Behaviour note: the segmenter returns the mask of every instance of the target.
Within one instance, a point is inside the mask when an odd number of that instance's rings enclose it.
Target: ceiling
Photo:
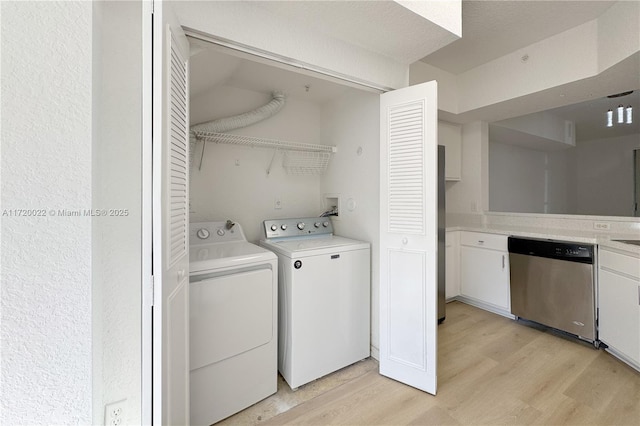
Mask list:
[[[602,1],[517,1],[463,0],[462,7],[463,37],[423,58],[422,61],[454,74],[459,74],[524,47],[592,20],[596,18],[616,2],[612,0]]]
[[[190,96],[194,98],[213,89],[218,86],[223,85],[265,93],[270,93],[275,90],[284,92],[286,96],[318,104],[322,104],[338,97],[349,90],[354,90],[349,87],[327,79],[314,76],[313,73],[284,65],[277,67],[272,64],[258,62],[244,58],[233,52],[229,52],[224,48],[218,48],[206,42],[190,38],[192,54],[190,61]]]
[[[289,22],[345,42],[394,59],[401,63],[409,64],[419,60],[427,53],[431,53],[454,40],[458,37],[394,1],[331,1],[297,0],[295,1],[258,1],[253,4]]]
[[[577,104],[565,106],[549,110],[546,112],[570,121],[574,121],[576,128],[576,141],[584,141],[598,139],[611,138],[633,134],[640,134],[640,90],[635,90],[632,94],[622,97],[612,99],[608,98],[600,98]],[[614,114],[614,124],[611,128],[606,127],[606,113],[608,109],[612,109],[615,113],[616,107],[621,104],[624,106],[632,105],[634,110],[633,118],[634,120],[632,124],[617,124],[615,117],[618,115]]]
[[[425,57],[423,61],[453,73],[460,73],[518,49],[596,18],[612,5],[613,1],[463,1],[463,38]],[[274,90],[281,90],[290,97],[320,104],[335,98],[353,89],[310,72],[287,66],[256,62],[236,53],[230,55],[228,50],[194,39],[192,43],[190,86],[192,98],[222,84],[268,93]],[[604,127],[606,109],[617,106],[618,102],[600,98],[577,104],[553,109],[552,113],[576,123],[576,135],[578,140],[602,138],[640,132],[640,90],[636,90],[633,95],[625,98],[623,103],[634,105],[634,125]],[[316,26],[329,25],[331,11],[340,4],[360,2],[263,2],[262,7],[283,16],[294,15],[294,8],[305,9],[295,11],[305,25]],[[464,121],[478,120],[495,121],[511,117],[518,102],[528,104],[529,111],[540,111],[548,107],[549,93],[540,93],[514,100],[510,103],[498,104],[459,118]],[[609,72],[612,76],[603,80],[637,82],[634,87],[617,87],[613,84],[606,87],[615,87],[616,92],[640,88],[640,79],[628,76],[638,65],[634,63]],[[572,89],[559,87],[552,90],[555,98],[571,94],[571,90],[590,92],[590,86],[596,82],[586,80],[573,85]],[[356,25],[350,27],[337,17],[334,30],[341,34],[355,31]],[[318,13],[318,18],[313,22],[313,13]],[[621,78],[618,72],[623,72],[626,78]]]

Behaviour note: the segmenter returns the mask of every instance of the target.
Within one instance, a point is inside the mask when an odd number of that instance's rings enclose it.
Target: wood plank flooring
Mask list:
[[[225,424],[304,425],[536,425],[623,425],[640,426],[640,374],[604,351],[540,328],[532,327],[458,302],[448,303],[446,321],[439,326],[438,393],[435,397],[379,375],[375,360],[366,361],[304,386],[293,394],[283,382],[278,394],[226,420]],[[283,394],[299,398],[298,404],[279,413],[273,407]]]

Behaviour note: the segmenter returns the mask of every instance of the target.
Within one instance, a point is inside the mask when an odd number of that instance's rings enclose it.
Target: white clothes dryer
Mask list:
[[[190,408],[191,425],[211,425],[263,399],[277,391],[277,257],[273,253],[247,241],[240,225],[229,221],[194,223],[190,225]]]
[[[333,227],[329,218],[303,218],[268,220],[264,221],[265,237],[259,244],[277,254],[279,269],[279,339],[278,362],[279,371],[292,389],[368,357],[370,352],[370,243],[333,235]]]

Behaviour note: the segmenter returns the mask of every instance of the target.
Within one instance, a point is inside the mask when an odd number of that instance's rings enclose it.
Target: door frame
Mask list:
[[[153,1],[146,0],[142,2],[142,16],[142,118],[141,150],[142,156],[142,201],[142,239],[141,243],[142,259],[142,288],[141,331],[142,337],[141,370],[141,424],[152,424],[153,416],[153,325],[153,264],[152,237],[153,213],[152,202],[153,198],[152,175],[153,166],[152,147],[152,96],[153,26]]]
[[[142,183],[142,253],[143,257],[142,288],[142,424],[151,424],[153,420],[153,400],[152,396],[153,384],[153,360],[152,344],[153,340],[152,315],[154,293],[152,267],[152,226],[154,218],[154,212],[152,208],[152,100],[152,80],[153,0],[143,0],[143,78]],[[221,38],[190,28],[183,28],[187,36],[210,43],[217,46],[231,54],[264,63],[271,63],[296,72],[311,72],[322,78],[344,85],[379,94],[395,90],[381,85],[283,56],[226,39]]]

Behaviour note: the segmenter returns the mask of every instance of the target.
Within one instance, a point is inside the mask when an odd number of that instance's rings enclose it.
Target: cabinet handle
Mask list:
[[[502,268],[504,271],[505,267],[505,255],[502,255]]]
[[[484,240],[478,240],[479,245],[480,244],[484,244]]]
[[[640,284],[638,287],[638,303],[640,306]]]

